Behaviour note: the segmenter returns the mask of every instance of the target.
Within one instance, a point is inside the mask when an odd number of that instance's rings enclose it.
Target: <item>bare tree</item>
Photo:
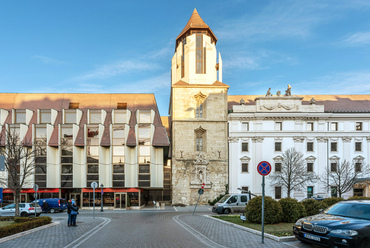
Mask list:
[[[287,192],[287,196],[290,197],[292,191],[297,190],[301,190],[307,183],[316,181],[318,177],[312,172],[308,172],[303,159],[303,154],[293,148],[286,150],[282,155],[283,159],[281,167],[281,171],[276,171],[272,174],[269,177],[272,186],[281,186]]]
[[[365,177],[369,175],[369,164],[358,163],[354,161],[352,163],[346,160],[344,160],[337,163],[333,163],[330,168],[326,168],[325,172],[326,174],[321,176],[321,181],[325,183],[326,187],[329,189],[332,187],[336,187],[339,197],[343,197],[341,195],[353,189],[354,184],[356,184],[357,180],[361,178]]]
[[[32,147],[23,146],[20,140],[20,136],[14,128],[5,132],[5,137],[1,137],[4,143],[0,150],[0,155],[4,156],[5,166],[5,171],[0,178],[0,184],[10,189],[14,195],[15,203],[15,216],[19,216],[19,204],[20,200],[21,190],[25,185],[29,177],[34,174],[34,152]]]

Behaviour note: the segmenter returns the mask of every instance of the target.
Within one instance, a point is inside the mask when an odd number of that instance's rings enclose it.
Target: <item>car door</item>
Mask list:
[[[9,205],[8,205],[2,208],[0,212],[1,216],[15,216],[15,204],[11,204]]]
[[[238,195],[232,195],[227,202],[227,204],[230,208],[231,210],[232,208],[232,212],[236,212],[238,211],[237,206],[238,208]]]
[[[27,212],[26,205],[25,203],[20,203],[19,206],[19,214],[21,214],[23,212]]]
[[[241,212],[245,212],[245,208],[248,201],[248,196],[246,195],[241,195],[240,198],[240,210]]]

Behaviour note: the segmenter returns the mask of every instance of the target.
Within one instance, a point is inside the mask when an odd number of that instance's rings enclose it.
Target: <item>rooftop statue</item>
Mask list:
[[[287,90],[285,92],[285,96],[291,96],[291,87],[288,83],[287,87],[288,86]]]
[[[316,104],[316,101],[313,96],[312,99],[310,101],[310,105]]]
[[[266,98],[268,96],[272,96],[271,91],[270,93],[271,89],[272,88],[269,88],[266,94]]]
[[[245,102],[243,98],[240,100],[240,105],[245,105]]]

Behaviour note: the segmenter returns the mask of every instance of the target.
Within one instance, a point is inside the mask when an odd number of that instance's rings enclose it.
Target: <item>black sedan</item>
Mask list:
[[[350,201],[343,201],[333,205],[320,214],[299,219],[295,224],[293,228],[294,235],[301,241],[315,244],[327,247],[347,247],[370,248],[370,200],[352,200]]]

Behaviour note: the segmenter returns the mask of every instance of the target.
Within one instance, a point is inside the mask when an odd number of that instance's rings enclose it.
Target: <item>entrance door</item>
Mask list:
[[[27,194],[21,194],[20,197],[20,203],[26,203],[27,201]]]
[[[76,203],[77,206],[80,207],[81,207],[80,202],[81,204],[80,198],[81,200],[81,194],[79,193],[71,193],[70,195],[70,199],[74,199]]]
[[[114,207],[118,209],[122,209],[126,208],[126,193],[115,193],[115,203]]]

